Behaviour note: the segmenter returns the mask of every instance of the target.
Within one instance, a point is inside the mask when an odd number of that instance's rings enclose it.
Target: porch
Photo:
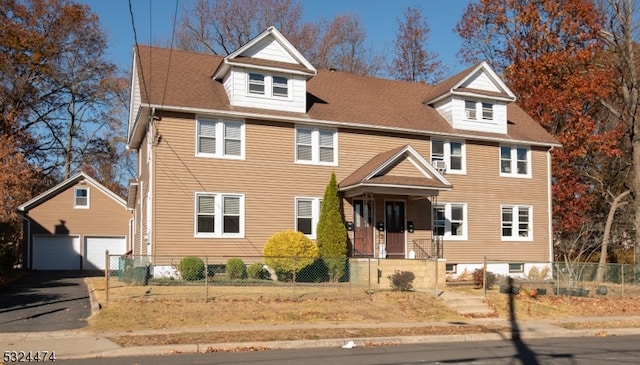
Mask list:
[[[438,288],[444,288],[446,281],[445,269],[446,261],[442,259],[432,260],[403,259],[391,260],[368,258],[353,258],[349,260],[350,266],[350,275],[351,285],[359,287],[367,288],[367,290],[389,290],[391,287],[391,281],[389,277],[397,271],[405,271],[412,272],[416,278],[413,281],[413,290],[421,291],[434,290]]]

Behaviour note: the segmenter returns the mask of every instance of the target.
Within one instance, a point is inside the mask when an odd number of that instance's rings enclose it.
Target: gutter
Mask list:
[[[390,127],[386,126],[374,126],[358,123],[330,121],[290,116],[280,116],[258,113],[239,112],[186,107],[153,105],[149,104],[148,108],[174,111],[195,114],[215,114],[220,116],[255,119],[270,121],[302,123],[309,125],[330,126],[337,128],[351,128],[364,130],[385,131],[403,133],[408,133],[418,135],[482,141],[501,142],[534,146],[549,147],[561,147],[561,144],[548,142],[539,142],[487,136],[477,136],[459,133],[451,133]]]

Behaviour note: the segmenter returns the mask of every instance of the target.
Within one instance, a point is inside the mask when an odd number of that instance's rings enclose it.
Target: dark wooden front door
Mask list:
[[[399,258],[401,259],[405,257],[404,249],[405,247],[405,206],[404,202],[394,201],[386,201],[385,206],[386,242],[387,258]]]
[[[353,204],[354,210],[354,231],[353,254],[354,257],[363,256],[369,257],[373,256],[373,235],[374,233],[372,223],[372,211],[370,201],[354,200]]]

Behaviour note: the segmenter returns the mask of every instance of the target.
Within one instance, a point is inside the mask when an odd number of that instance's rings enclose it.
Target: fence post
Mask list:
[[[487,298],[486,297],[487,295],[486,291],[487,287],[486,283],[487,275],[487,258],[485,255],[483,258],[483,297]]]
[[[108,303],[109,301],[109,275],[110,267],[109,250],[106,250],[105,253],[105,297],[106,295],[105,302]]]
[[[293,264],[293,268],[292,272],[293,272],[292,278],[293,292],[293,299],[295,299],[296,295],[296,270],[297,258],[294,257],[293,260],[294,260]]]
[[[204,278],[205,282],[205,303],[209,302],[208,301],[208,270],[208,256],[205,256]]]
[[[624,269],[626,265],[622,265],[621,276],[622,285],[621,286],[622,293],[622,297],[624,297],[624,287],[625,289],[624,281],[625,283],[624,276]]]

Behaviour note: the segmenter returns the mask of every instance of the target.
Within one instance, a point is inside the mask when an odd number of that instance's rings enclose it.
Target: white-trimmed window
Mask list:
[[[493,120],[493,114],[494,116],[493,109],[493,103],[483,102],[481,103],[482,109],[482,119],[485,120]]]
[[[531,177],[530,151],[528,147],[506,146],[500,146],[500,174],[503,176],[526,177]]]
[[[524,263],[509,263],[508,266],[509,273],[524,273]]]
[[[465,100],[465,119],[470,120],[477,120],[481,119],[483,121],[493,121],[494,119],[493,103],[488,102],[484,102],[472,100]]]
[[[90,207],[90,203],[89,188],[87,187],[76,187],[74,190],[74,208],[84,209],[88,209]]]
[[[273,98],[288,99],[290,96],[290,78],[282,75],[263,74],[261,73],[249,72],[247,80],[247,87],[248,95],[268,98],[275,97]]]
[[[469,100],[465,100],[465,118],[471,120],[476,120],[477,118],[476,102],[474,101]]]
[[[244,195],[240,194],[214,193],[195,193],[195,237],[244,237]]]
[[[263,74],[253,73],[249,73],[248,83],[248,87],[249,93],[253,94],[264,95],[265,93],[265,77]]]
[[[466,169],[465,160],[465,145],[463,142],[455,141],[435,140],[431,140],[431,162],[435,167],[444,163],[446,173],[465,173]],[[441,161],[443,162],[436,162]]]
[[[532,228],[532,206],[505,205],[501,207],[501,236],[503,241],[517,240],[530,241],[533,239]]]
[[[322,199],[318,198],[301,197],[295,199],[295,214],[296,220],[295,224],[296,230],[301,232],[310,238],[314,239],[316,236],[316,227],[319,220]]]
[[[240,121],[201,118],[197,120],[197,128],[196,155],[202,157],[235,158],[244,159],[245,124]]]
[[[288,97],[288,80],[286,77],[280,76],[273,76],[272,79],[272,94],[273,96],[284,97]]]
[[[434,225],[434,233],[439,236],[443,236],[445,239],[454,240],[467,240],[467,219],[466,204],[460,203],[446,203],[442,204],[434,205],[433,209]]]
[[[337,132],[334,130],[329,130],[306,127],[296,127],[295,137],[296,149],[296,162],[301,163],[332,165],[337,165]]]

